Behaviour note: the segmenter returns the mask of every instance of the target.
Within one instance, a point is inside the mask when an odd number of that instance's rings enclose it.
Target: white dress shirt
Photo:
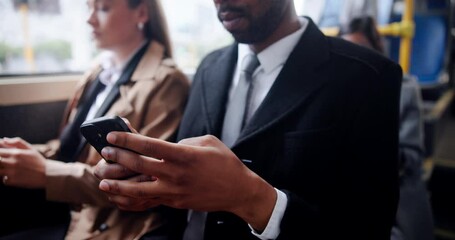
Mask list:
[[[109,51],[104,52],[100,56],[100,63],[103,70],[99,73],[100,82],[104,84],[105,88],[99,92],[87,115],[85,120],[90,120],[94,118],[97,112],[104,102],[112,89],[116,83],[120,78],[121,75],[124,70],[125,66],[130,62],[133,57],[147,42],[145,40],[127,59],[126,61],[116,66],[113,57],[113,53]]]
[[[308,20],[304,18],[300,18],[301,28],[295,32],[281,39],[257,54],[260,64],[253,74],[253,86],[248,107],[249,111],[246,116],[246,124],[249,121],[263,101],[292,51],[295,47],[303,34],[308,24]],[[277,201],[268,224],[265,229],[261,234],[256,233],[250,225],[253,234],[259,238],[264,240],[275,239],[280,235],[280,224],[287,206],[287,196],[282,191],[275,189],[277,192]],[[234,75],[229,94],[229,101],[232,99],[233,91],[238,83],[240,74],[239,70],[241,61],[245,55],[251,52],[251,51],[247,44],[239,44],[238,53],[237,66]]]

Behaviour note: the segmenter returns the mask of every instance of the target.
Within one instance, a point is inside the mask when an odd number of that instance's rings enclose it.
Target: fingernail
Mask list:
[[[104,147],[101,151],[102,156],[106,158],[107,159],[109,159],[111,156],[113,152],[113,149],[109,147]]]
[[[105,191],[109,191],[110,189],[110,188],[109,184],[105,181],[104,180],[100,182],[99,187],[101,190]]]
[[[117,138],[116,134],[114,133],[109,133],[106,137],[106,140],[107,138],[108,142],[113,143],[115,143]]]

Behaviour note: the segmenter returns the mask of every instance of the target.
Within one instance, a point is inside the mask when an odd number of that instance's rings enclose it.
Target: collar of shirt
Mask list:
[[[126,65],[133,57],[147,42],[145,41],[128,57],[127,61],[126,61],[119,66],[115,66],[113,59],[113,55],[112,52],[105,52],[100,56],[101,66],[103,69],[99,76],[100,82],[106,86],[97,96],[88,113],[85,120],[89,120],[94,118],[97,112],[104,102],[117,81],[119,80],[122,73]]]
[[[246,121],[247,123],[262,102],[266,96],[292,51],[298,43],[306,28],[309,22],[307,18],[299,18],[301,25],[300,29],[279,40],[259,53],[258,58],[261,64],[255,71],[253,75],[253,85],[248,104],[248,110],[246,113]],[[229,93],[229,101],[232,99],[233,91],[238,83],[240,75],[239,67],[240,69],[241,60],[248,54],[252,54],[247,44],[239,44],[237,66]]]
[[[267,74],[271,72],[277,68],[283,65],[298,42],[303,34],[308,24],[308,19],[301,17],[303,18],[299,18],[301,24],[301,28],[276,42],[257,54],[260,63],[260,67],[256,69],[255,73],[262,70]],[[239,44],[238,51],[237,68],[239,68],[241,61],[246,55],[251,53],[250,47],[246,44]],[[239,79],[236,77],[237,81]]]
[[[119,79],[121,74],[126,66],[131,60],[136,53],[148,42],[144,41],[135,51],[131,53],[127,60],[116,66],[114,61],[113,58],[113,53],[110,51],[103,52],[100,58],[101,64],[102,69],[103,69],[99,76],[100,77],[100,81],[108,88],[113,86]]]

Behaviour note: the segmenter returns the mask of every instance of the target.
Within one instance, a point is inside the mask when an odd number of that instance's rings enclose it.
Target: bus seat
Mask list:
[[[446,88],[448,83],[448,79],[447,70],[445,64],[446,54],[445,50],[447,45],[447,34],[446,21],[443,16],[421,15],[416,15],[415,18],[416,30],[412,45],[410,74],[417,78],[422,88],[422,97],[426,100],[437,100]],[[398,63],[399,55],[400,38],[390,38],[389,56]],[[396,16],[394,21],[400,21],[401,16]]]
[[[422,84],[434,82],[437,82],[442,71],[445,71],[444,66],[447,33],[445,20],[441,17],[435,16],[426,16],[424,17],[416,16],[416,33],[414,38],[411,62],[411,73],[417,76],[419,80]]]
[[[449,7],[449,1],[445,0],[428,0],[427,3],[427,8],[430,10],[444,9]]]
[[[430,158],[434,153],[436,143],[435,139],[438,131],[441,114],[431,114],[436,111],[445,112],[445,107],[441,109],[439,102],[449,87],[448,80],[448,71],[446,63],[446,55],[448,31],[446,27],[447,23],[445,17],[441,15],[437,15],[421,14],[417,13],[414,17],[415,23],[415,34],[412,45],[410,68],[410,75],[415,76],[420,85],[424,111],[425,153],[425,158]],[[399,55],[400,39],[395,37],[386,37],[389,42],[388,54],[394,61],[399,62]],[[401,21],[401,15],[392,17],[392,22]]]

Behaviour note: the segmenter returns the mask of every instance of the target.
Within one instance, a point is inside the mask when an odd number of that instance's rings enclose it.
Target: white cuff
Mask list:
[[[281,191],[275,188],[275,189],[277,193],[277,200],[271,216],[267,225],[263,232],[259,234],[249,225],[250,228],[253,235],[263,240],[270,240],[275,239],[279,236],[280,232],[280,225],[286,209],[288,198],[287,200],[287,195]]]

